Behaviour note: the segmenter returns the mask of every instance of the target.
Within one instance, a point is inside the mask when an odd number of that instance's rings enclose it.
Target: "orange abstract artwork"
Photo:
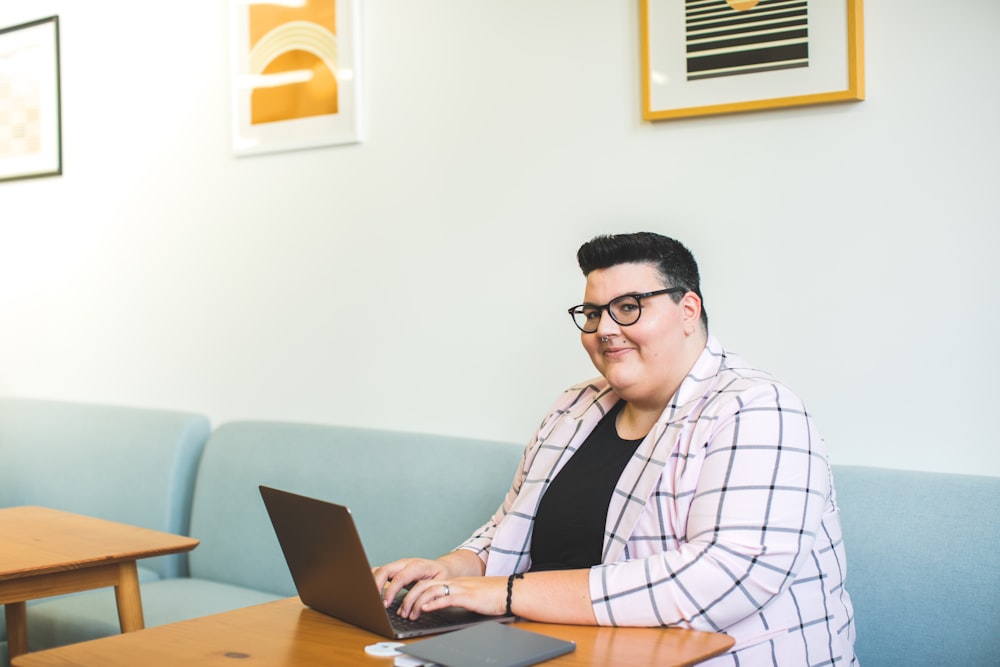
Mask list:
[[[251,124],[255,125],[338,113],[339,107],[337,72],[338,65],[336,19],[336,0],[306,0],[295,7],[266,4],[251,5],[249,13],[249,36],[250,40],[249,73],[258,77],[250,101]]]

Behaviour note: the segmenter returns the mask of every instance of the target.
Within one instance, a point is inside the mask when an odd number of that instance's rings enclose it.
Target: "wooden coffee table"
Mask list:
[[[240,664],[267,665],[271,667],[349,667],[353,666],[392,667],[393,658],[367,655],[365,646],[389,640],[304,607],[299,598],[294,597],[213,615],[23,655],[13,661],[14,667],[164,667],[186,666],[229,667]],[[656,665],[660,667],[682,667],[695,664],[729,650],[735,641],[728,635],[679,629],[643,628],[618,628],[518,622],[516,627],[576,642],[576,651],[543,663],[548,667],[634,667],[638,665]]]
[[[26,601],[34,599],[104,587],[114,586],[121,629],[126,632],[142,629],[144,624],[136,565],[137,559],[188,551],[197,546],[198,540],[186,537],[41,507],[24,506],[0,509],[0,604],[5,605],[9,655],[12,659],[27,651]]]

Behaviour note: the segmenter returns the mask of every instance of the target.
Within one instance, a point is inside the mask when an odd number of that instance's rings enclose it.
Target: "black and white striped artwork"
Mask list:
[[[809,67],[808,0],[685,0],[686,69],[688,81],[778,70]]]

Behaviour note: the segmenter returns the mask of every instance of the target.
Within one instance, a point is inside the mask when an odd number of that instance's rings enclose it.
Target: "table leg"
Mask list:
[[[120,564],[119,582],[115,587],[116,597],[120,626],[123,633],[144,629],[144,622],[138,578],[136,561],[131,561]]]
[[[27,652],[27,635],[26,602],[10,602],[5,605],[5,615],[7,631],[8,653],[11,659]]]

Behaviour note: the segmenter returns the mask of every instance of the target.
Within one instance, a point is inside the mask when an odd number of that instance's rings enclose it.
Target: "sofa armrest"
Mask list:
[[[882,665],[995,665],[1000,655],[1000,501],[1000,478],[980,476],[894,470],[857,466],[833,466],[847,557],[847,578],[845,584],[855,606],[858,661],[866,667]]]

